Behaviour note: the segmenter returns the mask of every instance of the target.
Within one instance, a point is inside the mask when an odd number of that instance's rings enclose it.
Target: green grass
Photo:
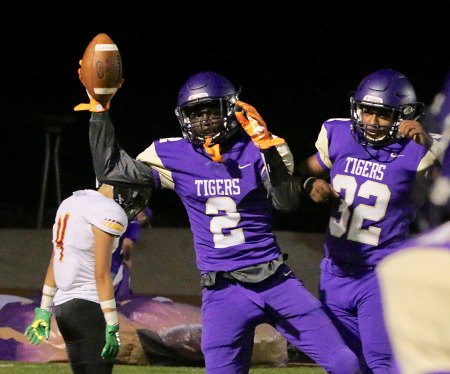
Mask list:
[[[51,363],[47,364],[37,363],[27,363],[11,361],[0,361],[0,372],[3,374],[72,374],[69,364],[65,363]],[[115,365],[113,372],[115,374],[138,374],[142,373],[161,374],[205,374],[204,367],[193,367],[143,366],[119,365]],[[250,370],[250,374],[325,374],[324,370],[316,366],[300,365],[295,364],[287,367],[255,367]]]

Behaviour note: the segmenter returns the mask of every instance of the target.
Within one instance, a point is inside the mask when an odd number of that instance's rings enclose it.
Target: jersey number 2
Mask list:
[[[232,198],[228,197],[216,197],[212,198],[209,198],[206,203],[206,215],[215,215],[210,222],[210,230],[213,235],[213,239],[215,248],[224,248],[240,244],[245,242],[245,239],[243,229],[237,228],[236,227],[240,221],[241,217],[237,210],[236,204]],[[225,235],[222,231],[225,229],[229,230],[229,233]],[[225,212],[225,215],[218,216],[219,211]]]

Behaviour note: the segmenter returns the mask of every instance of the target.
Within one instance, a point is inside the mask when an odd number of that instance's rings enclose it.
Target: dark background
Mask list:
[[[177,92],[188,76],[201,70],[215,70],[243,88],[239,98],[257,107],[272,132],[287,139],[296,160],[300,160],[315,152],[314,143],[323,121],[332,117],[349,117],[348,95],[367,74],[381,68],[394,68],[406,74],[414,84],[419,99],[428,105],[440,88],[450,65],[449,3],[444,1],[418,1],[418,5],[403,1],[276,1],[263,5],[263,1],[187,1],[179,0],[131,1],[58,1],[32,1],[9,4],[10,9],[0,12],[1,47],[3,71],[0,87],[1,149],[1,173],[0,228],[15,227],[36,228],[45,166],[45,137],[50,128],[61,129],[59,158],[62,199],[75,190],[94,187],[95,182],[88,142],[88,112],[73,112],[72,107],[87,99],[77,74],[78,62],[91,39],[100,32],[106,32],[118,46],[123,59],[125,83],[113,100],[111,111],[119,142],[132,156],[136,156],[154,140],[161,137],[181,136],[174,112]],[[323,230],[327,221],[328,206],[316,206],[306,200],[295,214],[276,215],[275,228],[308,232]],[[152,198],[156,226],[188,226],[186,215],[177,196],[171,191],[157,191]],[[52,154],[49,166],[43,225],[50,228],[58,202],[55,186],[54,158]],[[53,153],[55,135],[52,134],[50,148]]]

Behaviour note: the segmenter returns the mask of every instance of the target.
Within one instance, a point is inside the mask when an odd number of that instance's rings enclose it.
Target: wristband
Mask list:
[[[313,181],[318,178],[315,177],[309,177],[305,179],[301,186],[302,190],[302,191],[307,192],[308,192],[306,188],[308,183],[312,180]]]
[[[56,287],[52,287],[45,284],[44,284],[42,292],[42,295],[40,308],[50,312],[51,309],[53,304],[53,300],[56,293],[57,289]]]
[[[104,318],[106,322],[107,325],[115,325],[119,324],[117,311],[114,311],[110,312],[104,313]]]
[[[103,301],[100,301],[101,310],[102,309],[108,309],[108,308],[112,309],[116,309],[116,302],[114,298],[112,299],[107,300]]]

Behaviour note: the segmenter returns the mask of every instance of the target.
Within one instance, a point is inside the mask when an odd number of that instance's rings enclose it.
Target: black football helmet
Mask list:
[[[354,94],[350,99],[351,128],[358,141],[362,144],[377,147],[383,147],[399,140],[398,127],[403,120],[409,120],[414,119],[421,115],[424,105],[416,101],[416,95],[413,86],[405,75],[393,69],[382,69],[370,74],[361,81]],[[374,111],[383,115],[383,117],[390,118],[391,124],[388,132],[378,124],[364,124],[362,121],[362,114],[364,110]]]
[[[133,219],[138,213],[145,209],[148,203],[151,196],[152,188],[142,187],[135,187],[113,186],[113,197],[116,202],[123,208],[129,220]]]
[[[180,124],[183,137],[188,141],[195,145],[203,145],[208,137],[212,139],[210,145],[219,144],[228,139],[238,132],[240,128],[234,114],[234,104],[238,99],[238,94],[234,86],[229,80],[215,72],[211,71],[203,71],[190,76],[181,88],[178,95],[177,105],[175,112],[177,118]],[[206,112],[209,113],[207,117],[201,114]]]

